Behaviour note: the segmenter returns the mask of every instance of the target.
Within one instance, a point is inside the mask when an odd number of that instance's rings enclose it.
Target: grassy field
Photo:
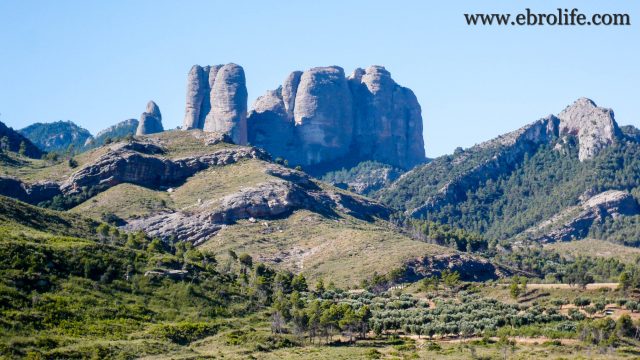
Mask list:
[[[585,256],[609,258],[615,258],[623,262],[635,264],[640,258],[640,248],[630,247],[602,240],[590,239],[585,239],[583,240],[579,240],[567,242],[559,242],[545,245],[545,248],[553,250],[565,256],[570,256],[574,257],[581,256]]]
[[[70,210],[70,212],[81,214],[97,219],[101,218],[102,214],[109,213],[114,214],[123,219],[129,219],[143,217],[174,208],[173,200],[166,191],[156,191],[139,186],[130,184],[120,184],[99,194]]]

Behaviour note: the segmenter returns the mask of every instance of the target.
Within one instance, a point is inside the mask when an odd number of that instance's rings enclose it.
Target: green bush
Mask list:
[[[167,339],[175,343],[182,345],[188,344],[198,339],[215,334],[219,328],[219,324],[215,324],[200,322],[196,323],[188,322],[183,322],[175,324],[163,324],[155,326],[150,332],[157,337],[163,339]]]

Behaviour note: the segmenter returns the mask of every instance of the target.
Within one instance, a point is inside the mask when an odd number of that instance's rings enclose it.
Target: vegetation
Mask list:
[[[562,151],[554,150],[555,143],[542,146],[534,152],[526,155],[516,167],[480,183],[470,185],[462,201],[455,203],[446,203],[427,214],[423,220],[445,224],[481,234],[489,239],[507,239],[579,202],[580,196],[586,193],[595,194],[612,189],[630,191],[638,199],[640,180],[637,175],[640,171],[640,143],[630,140],[617,142],[592,160],[581,162],[577,160],[577,141],[571,138],[568,143],[562,143]],[[411,209],[420,205],[442,188],[446,182],[489,159],[502,149],[489,147],[462,152],[457,155],[444,156],[417,170],[394,185],[392,189],[383,191],[379,196],[383,201],[399,209]],[[594,224],[591,236],[633,246],[640,237],[637,216]],[[460,157],[464,157],[466,161],[455,161]]]

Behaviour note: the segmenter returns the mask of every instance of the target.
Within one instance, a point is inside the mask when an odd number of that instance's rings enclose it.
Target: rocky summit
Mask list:
[[[146,111],[141,114],[140,120],[136,131],[136,135],[145,135],[157,133],[164,131],[162,124],[162,116],[159,108],[157,104],[153,101],[149,101],[147,105]]]
[[[405,169],[409,169],[425,160],[421,109],[416,97],[410,89],[398,85],[383,66],[371,66],[365,70],[357,69],[349,76],[338,66],[318,67],[303,71],[293,71],[276,90],[271,90],[256,100],[251,111],[247,114],[247,102],[245,78],[242,67],[233,64],[200,67],[196,64],[188,74],[186,110],[183,129],[200,129],[225,133],[236,143],[241,144],[248,142],[265,149],[273,155],[287,160],[289,164],[310,167],[321,165],[355,164],[365,160],[373,160]]]
[[[346,77],[343,69],[337,66],[313,68],[304,72],[294,72],[286,78],[284,84],[276,90],[270,91],[256,100],[253,110],[248,114],[249,142],[286,159],[291,163],[309,166],[348,159],[357,161],[374,160],[402,168],[408,169],[425,160],[421,110],[419,103],[411,90],[398,85],[384,67],[372,66],[366,69],[356,69],[351,76]]]
[[[246,118],[247,112],[247,91],[244,71],[241,66],[232,63],[224,65],[207,66],[203,67],[197,65],[193,66],[188,76],[187,89],[186,112],[183,124],[183,129],[203,129],[207,131],[214,131],[228,134],[236,144],[247,144],[247,136]]]
[[[560,132],[564,134],[571,134],[577,136],[580,145],[579,150],[579,158],[581,161],[592,158],[622,135],[614,118],[613,110],[599,107],[591,100],[586,98],[581,98],[561,112],[558,116],[560,120]]]

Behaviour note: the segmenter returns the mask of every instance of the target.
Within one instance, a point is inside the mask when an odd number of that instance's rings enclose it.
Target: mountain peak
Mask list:
[[[622,134],[614,118],[614,114],[613,110],[596,106],[595,102],[582,96],[558,115],[560,120],[559,129],[561,134],[570,134],[578,137],[579,145],[579,157],[580,161],[592,158],[598,154],[602,150],[614,142]]]

